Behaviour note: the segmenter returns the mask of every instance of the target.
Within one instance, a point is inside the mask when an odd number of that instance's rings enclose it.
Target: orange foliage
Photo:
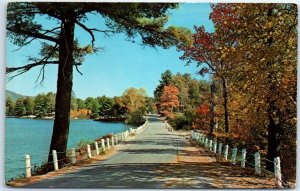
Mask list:
[[[91,113],[91,110],[87,109],[77,109],[79,110],[75,109],[77,110],[71,110],[70,113],[70,117],[73,118],[78,118],[76,117],[82,118],[89,117]]]
[[[163,114],[169,117],[173,117],[171,115],[173,111],[173,109],[179,107],[179,100],[178,95],[179,97],[179,91],[177,87],[170,85],[168,86],[164,86],[162,94],[160,98],[160,106]]]
[[[200,114],[208,115],[209,111],[209,106],[207,104],[203,104],[199,106],[197,112]]]

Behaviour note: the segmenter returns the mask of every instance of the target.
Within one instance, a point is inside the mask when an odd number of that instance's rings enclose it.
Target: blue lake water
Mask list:
[[[53,124],[53,120],[20,119],[20,118],[6,118],[5,125],[6,123],[5,132],[5,181],[9,180],[14,177],[24,174],[25,170],[24,154],[28,154],[32,157],[31,161],[32,167],[34,164],[38,165],[47,160],[52,133]],[[104,135],[111,133],[116,133],[127,130],[129,127],[122,123],[113,123],[101,122],[90,120],[71,120],[69,133],[68,148],[75,147],[80,140],[88,141],[92,141]]]

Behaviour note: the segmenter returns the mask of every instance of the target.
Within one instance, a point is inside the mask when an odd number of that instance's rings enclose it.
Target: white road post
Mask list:
[[[110,146],[109,139],[108,137],[106,141],[107,143],[107,150],[110,150]]]
[[[224,158],[227,162],[228,158],[228,145],[225,145],[224,156]]]
[[[241,156],[242,157],[241,162],[241,167],[244,168],[245,168],[246,158],[246,149],[242,149]]]
[[[88,143],[87,145],[87,154],[88,158],[92,158],[90,145]]]
[[[126,140],[125,133],[124,131],[122,134],[122,141],[124,142]]]
[[[216,153],[217,153],[217,141],[214,142],[213,152]]]
[[[281,172],[280,157],[276,157],[275,159],[274,157],[274,168],[275,180],[276,184],[278,187],[282,187],[282,181]]]
[[[112,147],[114,147],[114,136],[112,136],[111,139]]]
[[[71,151],[71,162],[72,164],[76,164],[76,153],[75,148],[72,148]]]
[[[115,137],[116,146],[118,143],[118,133]]]
[[[261,153],[257,152],[254,154],[255,158],[255,174],[261,174],[261,163],[260,154]]]
[[[201,145],[202,143],[202,136],[204,135],[200,134],[198,141]]]
[[[58,165],[57,154],[56,150],[52,150],[52,154],[53,158],[54,169],[55,171],[59,169]]]
[[[201,145],[201,140],[202,134],[200,132],[197,140],[199,144],[200,143]]]
[[[105,145],[105,140],[103,139],[101,139],[101,146],[103,151],[105,151],[106,150]]]
[[[26,178],[32,177],[31,176],[31,168],[30,155],[25,155],[25,174]]]
[[[208,138],[205,138],[205,146],[207,149],[208,145]]]
[[[222,153],[222,143],[220,142],[219,144],[218,155],[220,155],[221,157]]]
[[[209,143],[209,150],[212,151],[212,140],[210,140]]]
[[[98,145],[97,140],[95,143],[96,155],[99,155],[100,154]]]
[[[232,155],[231,160],[232,164],[236,164],[237,148],[233,148],[232,151]]]

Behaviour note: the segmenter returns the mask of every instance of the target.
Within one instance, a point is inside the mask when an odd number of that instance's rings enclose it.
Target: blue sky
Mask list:
[[[195,64],[189,66],[185,66],[185,62],[179,59],[183,52],[177,52],[175,47],[165,50],[161,48],[154,49],[149,47],[144,48],[137,43],[135,44],[125,40],[126,36],[123,34],[118,34],[109,38],[100,33],[96,33],[96,39],[95,46],[104,48],[106,50],[96,54],[86,56],[85,61],[79,70],[84,74],[82,76],[74,70],[74,74],[73,91],[77,97],[85,99],[87,96],[95,97],[103,95],[112,96],[120,96],[128,87],[142,88],[146,89],[148,95],[153,97],[153,92],[159,81],[161,74],[168,69],[173,73],[189,73],[198,80],[202,78],[194,73],[199,70]],[[46,66],[46,72],[45,79],[42,85],[37,85],[35,82],[40,68],[35,68],[28,72],[15,78],[6,84],[6,89],[25,95],[35,95],[42,92],[56,91],[57,70],[57,66]],[[209,14],[211,11],[210,5],[203,3],[190,3],[186,4],[182,4],[179,9],[170,11],[172,15],[167,25],[183,26],[192,29],[194,25],[204,25],[209,32],[213,31],[213,25],[209,18]],[[12,44],[7,39],[6,66],[19,66],[27,63],[27,56],[37,56],[38,51],[41,43],[37,41],[25,47],[18,51],[12,52],[19,47]],[[91,39],[89,35],[80,28],[76,28],[75,34],[82,46],[89,44]],[[89,15],[89,20],[85,23],[91,28],[95,27],[102,28],[104,27],[103,19],[98,16]],[[46,20],[38,17],[38,21],[46,24],[49,28],[54,25],[53,21]]]

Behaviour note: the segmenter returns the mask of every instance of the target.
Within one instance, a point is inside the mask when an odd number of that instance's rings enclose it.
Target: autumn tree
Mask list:
[[[267,133],[267,157],[271,162],[276,156],[281,156],[285,176],[289,177],[291,173],[286,170],[293,166],[284,166],[287,164],[295,164],[295,152],[290,152],[296,149],[295,139],[296,131],[296,98],[297,32],[297,6],[293,4],[217,4],[212,6],[213,10],[211,17],[215,25],[216,32],[223,41],[229,43],[230,39],[234,36],[234,47],[222,46],[222,58],[231,66],[229,79],[235,84],[232,88],[239,91],[244,100],[240,108],[244,108],[254,116],[259,116],[258,120],[254,121],[252,117],[248,116],[252,121],[246,120],[246,122],[252,125],[250,132],[260,127],[261,131]],[[267,161],[267,170],[273,170],[273,164]],[[289,153],[284,151],[289,149]]]
[[[70,119],[71,94],[73,82],[72,78],[73,74],[73,67],[76,67],[82,63],[76,63],[76,55],[81,54],[82,58],[86,52],[92,52],[85,49],[94,49],[95,32],[99,32],[108,35],[112,35],[116,33],[125,33],[129,40],[139,36],[143,45],[148,45],[152,47],[159,46],[166,48],[178,43],[178,39],[182,40],[181,35],[180,29],[174,27],[164,28],[165,23],[168,21],[168,9],[173,9],[177,7],[177,4],[167,3],[159,3],[155,4],[149,3],[101,3],[79,2],[74,3],[56,2],[12,2],[8,4],[7,13],[7,34],[11,42],[22,47],[29,44],[35,40],[41,40],[44,44],[41,50],[41,58],[30,58],[31,63],[18,67],[7,68],[6,73],[17,72],[18,75],[28,71],[34,67],[40,66],[43,74],[46,65],[51,64],[58,64],[58,70],[57,88],[54,127],[49,153],[57,149],[59,158],[63,158],[67,147]],[[76,44],[75,26],[80,27],[89,34],[91,38],[91,45],[83,48]],[[89,14],[96,14],[105,18],[106,29],[92,28],[86,24]],[[38,15],[44,18],[49,18],[56,21],[57,25],[53,28],[49,29],[38,22],[35,18]],[[52,158],[49,154],[48,161],[52,162]]]
[[[204,26],[196,27],[195,25],[195,32],[192,37],[193,41],[192,45],[184,46],[179,46],[179,50],[185,51],[184,53],[180,58],[183,60],[187,60],[188,64],[194,61],[196,62],[198,67],[202,67],[199,72],[200,75],[210,74],[214,75],[212,80],[220,79],[222,83],[223,97],[224,119],[224,129],[226,133],[229,133],[228,108],[228,80],[226,76],[228,70],[228,66],[222,58],[220,54],[220,41],[215,33],[210,33],[205,30]],[[210,134],[212,133],[215,122],[214,115],[213,110],[214,112],[214,101],[213,101],[215,85],[212,82],[211,87],[211,114],[210,112],[211,118],[211,127]]]
[[[177,87],[170,85],[168,86],[164,86],[162,94],[160,97],[160,103],[161,109],[160,107],[161,113],[162,113],[167,116],[171,118],[174,117],[173,114],[174,109],[179,107],[180,104],[179,99],[179,91]]]
[[[178,109],[182,111],[185,109],[183,108],[187,108],[191,105],[190,104],[189,102],[191,101],[189,97],[189,81],[191,80],[190,75],[187,74],[183,75],[179,74],[181,73],[177,73],[177,74],[172,76],[171,83],[171,85],[177,87],[179,92],[179,95],[178,95],[180,103],[180,108]],[[196,92],[196,89],[195,90]]]
[[[172,78],[172,74],[170,70],[166,70],[165,72],[161,74],[161,78],[157,87],[155,88],[154,92],[154,96],[156,100],[159,100],[161,95],[162,95],[163,90],[164,86],[166,86],[170,85]]]
[[[128,112],[126,118],[127,118],[126,122],[130,124],[137,125],[142,124],[140,123],[144,122],[143,116],[146,114],[146,99],[147,95],[145,89],[141,88],[139,89],[133,88],[127,88],[122,95],[122,101],[126,107]]]

